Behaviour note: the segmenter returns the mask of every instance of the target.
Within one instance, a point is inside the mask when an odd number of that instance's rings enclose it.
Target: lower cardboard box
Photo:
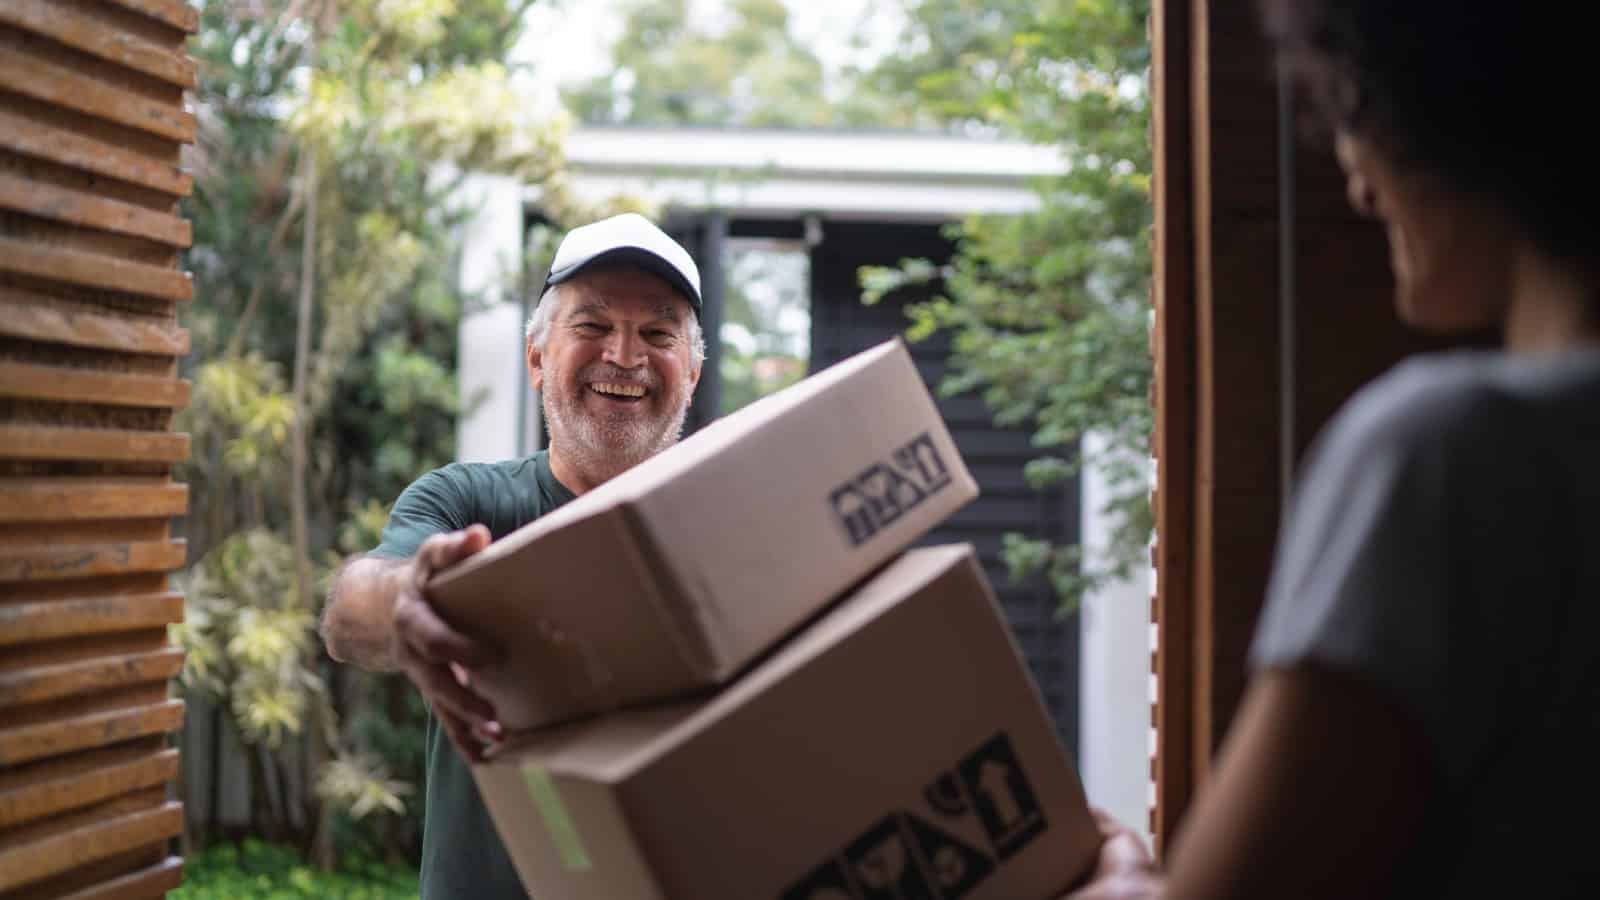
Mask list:
[[[1052,900],[1088,869],[1100,844],[1083,792],[970,546],[954,545],[908,551],[720,692],[700,701],[626,711],[521,737],[473,769],[478,786],[530,896],[538,900],[890,900]]]

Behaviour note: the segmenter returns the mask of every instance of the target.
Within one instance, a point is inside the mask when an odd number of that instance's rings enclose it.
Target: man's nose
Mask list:
[[[634,368],[643,364],[645,355],[643,339],[631,329],[614,328],[606,341],[604,357],[605,361],[622,368]]]

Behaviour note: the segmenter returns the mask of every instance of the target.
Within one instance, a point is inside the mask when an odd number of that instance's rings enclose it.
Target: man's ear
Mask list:
[[[530,340],[526,346],[526,362],[530,381],[530,385],[533,390],[542,390],[543,373],[542,366],[542,353]]]
[[[703,360],[702,363],[693,365],[690,375],[691,387],[691,393],[697,388],[703,369]]]

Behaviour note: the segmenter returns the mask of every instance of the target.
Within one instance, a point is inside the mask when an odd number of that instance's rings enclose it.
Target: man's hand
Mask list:
[[[1165,896],[1165,884],[1140,837],[1102,810],[1092,809],[1104,840],[1094,870],[1086,883],[1067,896],[1064,900],[1158,900]]]
[[[502,731],[491,705],[470,688],[470,671],[496,661],[497,649],[456,632],[440,618],[426,597],[425,586],[434,573],[486,548],[491,536],[483,525],[475,525],[465,530],[431,536],[420,546],[400,586],[393,610],[395,653],[400,668],[420,690],[459,751],[471,761],[481,761],[485,743],[501,739]]]

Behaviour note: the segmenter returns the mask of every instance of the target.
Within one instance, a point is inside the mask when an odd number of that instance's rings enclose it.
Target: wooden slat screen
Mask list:
[[[169,736],[183,723],[184,707],[168,688],[183,658],[167,641],[166,626],[182,619],[182,596],[168,588],[168,574],[185,563],[185,542],[173,537],[170,518],[187,512],[187,489],[173,479],[173,466],[188,458],[189,437],[170,432],[173,413],[189,401],[190,385],[178,378],[178,360],[190,347],[177,313],[194,292],[178,256],[193,237],[177,206],[193,185],[180,166],[181,145],[195,138],[196,120],[185,104],[185,91],[196,85],[196,66],[185,50],[199,17],[183,0],[5,0],[0,3],[0,899],[160,897],[181,882],[182,862],[172,851],[184,814],[170,787],[180,767]]]

